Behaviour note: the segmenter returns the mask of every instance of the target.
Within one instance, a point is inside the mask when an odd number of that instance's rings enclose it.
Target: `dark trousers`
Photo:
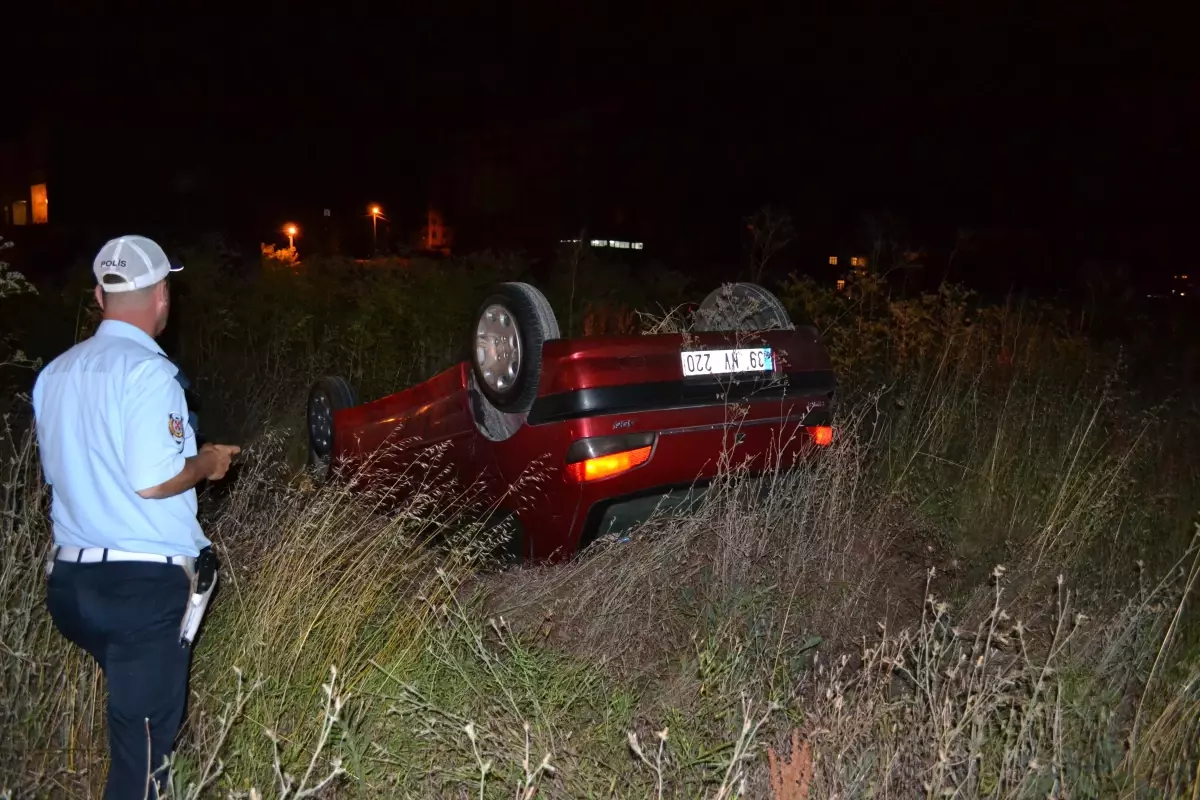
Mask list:
[[[155,779],[165,785],[166,770],[158,771],[173,748],[186,703],[190,650],[180,645],[180,626],[190,590],[190,578],[181,566],[143,562],[120,562],[85,564],[57,561],[48,580],[47,605],[54,623],[62,635],[91,654],[104,672],[108,695],[107,719],[111,760],[104,797],[108,800],[129,800],[156,796],[153,788],[146,794],[148,775],[156,770]]]

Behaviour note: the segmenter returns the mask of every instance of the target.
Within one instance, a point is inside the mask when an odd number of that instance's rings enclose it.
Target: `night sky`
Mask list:
[[[7,86],[5,137],[48,130],[74,180],[87,179],[110,215],[116,207],[129,219],[183,213],[197,225],[243,225],[264,232],[320,208],[357,209],[379,201],[395,216],[413,217],[432,199],[447,207],[466,244],[516,245],[569,234],[577,225],[629,227],[673,254],[735,253],[741,218],[765,201],[788,206],[803,228],[854,224],[867,212],[888,210],[907,219],[916,238],[945,242],[962,227],[1031,231],[1071,253],[1133,260],[1141,270],[1182,254],[1196,201],[1195,81],[1185,40],[1167,33],[1180,22],[1139,12],[1128,3],[1056,4],[986,14],[965,3],[855,16],[667,13],[636,7],[559,9],[466,15],[347,12],[306,19],[299,11],[221,18],[58,16],[5,36],[8,65],[29,64],[23,80]]]

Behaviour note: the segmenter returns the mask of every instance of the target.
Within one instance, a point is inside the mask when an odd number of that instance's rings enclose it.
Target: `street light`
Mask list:
[[[373,241],[373,253],[377,253],[377,222],[382,216],[381,208],[377,205],[373,205],[369,207],[369,212],[372,219]]]
[[[298,227],[294,224],[289,224],[285,226],[284,231],[289,239],[289,249],[294,248],[294,238],[298,233]]]

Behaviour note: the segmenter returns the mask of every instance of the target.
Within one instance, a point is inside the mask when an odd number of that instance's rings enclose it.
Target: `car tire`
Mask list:
[[[499,285],[478,307],[469,342],[469,356],[476,383],[483,397],[501,412],[521,414],[528,412],[537,396],[542,363],[542,344],[560,337],[558,322],[548,301],[540,291],[526,283],[509,282]]]
[[[331,473],[334,444],[333,413],[357,405],[355,393],[343,378],[336,376],[325,376],[315,381],[310,390],[306,407],[308,443],[308,463],[317,478],[327,479]]]
[[[729,283],[711,292],[696,310],[694,330],[698,332],[725,332],[754,333],[772,330],[794,330],[795,326],[786,308],[774,294],[759,285],[751,283]]]

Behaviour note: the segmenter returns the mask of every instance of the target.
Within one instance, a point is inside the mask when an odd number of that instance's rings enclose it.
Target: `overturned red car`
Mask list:
[[[504,283],[481,303],[469,334],[470,357],[422,383],[370,402],[360,403],[344,379],[324,376],[311,387],[307,407],[310,463],[323,478],[353,472],[360,488],[387,483],[398,501],[417,486],[410,473],[426,453],[437,450],[437,479],[475,487],[474,498],[496,518],[513,523],[509,556],[540,561],[567,558],[602,535],[629,530],[656,510],[695,502],[723,466],[738,465],[752,472],[791,467],[831,444],[835,379],[827,352],[815,327],[794,325],[778,298],[756,284],[728,284],[712,292],[694,312],[694,324],[685,332],[563,339],[546,296],[528,283]]]

